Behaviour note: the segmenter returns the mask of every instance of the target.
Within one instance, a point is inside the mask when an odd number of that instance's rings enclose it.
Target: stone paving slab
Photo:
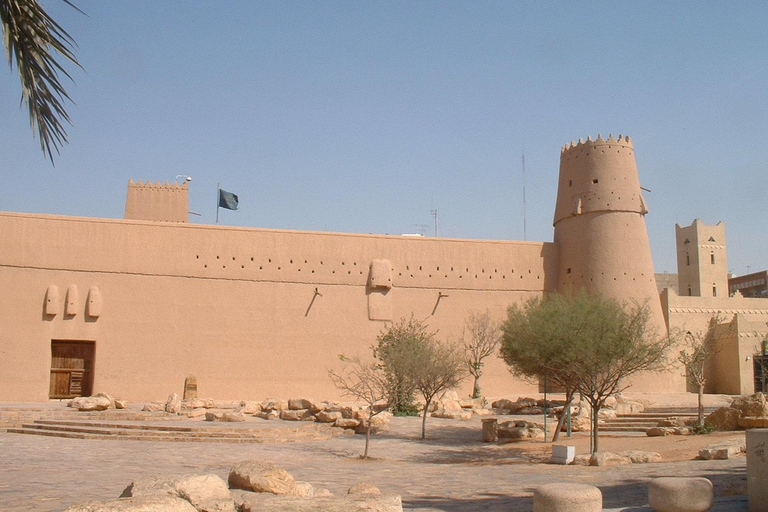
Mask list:
[[[420,418],[394,418],[389,432],[373,437],[370,449],[373,460],[360,460],[364,437],[351,435],[320,441],[268,444],[208,444],[147,441],[131,442],[53,438],[0,433],[0,510],[10,512],[33,510],[45,512],[62,510],[73,503],[114,498],[135,479],[148,476],[176,476],[192,473],[214,473],[226,479],[230,468],[239,461],[250,459],[269,460],[285,468],[298,479],[340,494],[359,481],[370,481],[388,494],[401,494],[405,510],[454,512],[487,511],[532,511],[532,490],[539,485],[555,482],[589,483],[602,489],[606,509],[644,507],[647,503],[647,481],[658,476],[703,476],[712,479],[717,497],[740,492],[746,479],[746,458],[717,461],[688,461],[607,467],[560,466],[541,463],[543,456],[529,453],[516,444],[482,443],[480,419],[468,421],[433,419],[428,420],[428,440],[420,440]],[[293,422],[263,422],[271,428],[297,428]],[[717,508],[715,512],[738,512],[735,504],[729,508]]]

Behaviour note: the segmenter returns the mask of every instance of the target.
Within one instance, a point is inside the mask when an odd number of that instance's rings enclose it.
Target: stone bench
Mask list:
[[[705,512],[711,508],[714,497],[713,485],[708,479],[701,477],[660,477],[650,481],[648,485],[648,501],[651,508],[658,512]]]
[[[553,483],[540,486],[534,490],[534,512],[602,512],[602,494],[598,488],[590,485],[573,483]]]

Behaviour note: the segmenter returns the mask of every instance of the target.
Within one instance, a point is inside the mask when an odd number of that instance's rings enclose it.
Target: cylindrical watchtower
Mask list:
[[[644,216],[648,210],[641,193],[632,143],[628,136],[604,139],[599,134],[596,140],[589,139],[564,146],[561,152],[558,192],[554,220],[554,241],[559,245],[560,263],[557,287],[560,292],[583,290],[597,292],[626,303],[647,301],[651,314],[651,322],[661,336],[667,332],[655,279],[650,247]],[[650,382],[643,382],[643,388],[647,388]]]

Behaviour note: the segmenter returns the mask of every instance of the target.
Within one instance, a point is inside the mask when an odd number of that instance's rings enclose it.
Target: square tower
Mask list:
[[[700,219],[695,219],[690,226],[682,227],[676,224],[676,237],[679,293],[681,296],[724,297],[729,296],[725,235],[725,227],[722,221],[713,226],[704,224]]]

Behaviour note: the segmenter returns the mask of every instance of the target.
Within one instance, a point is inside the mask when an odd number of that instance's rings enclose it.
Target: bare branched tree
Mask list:
[[[707,332],[699,331],[695,333],[687,332],[682,337],[685,348],[679,352],[677,360],[682,364],[688,384],[696,388],[698,396],[698,426],[704,426],[704,416],[703,395],[707,377],[707,368],[720,350],[717,345],[716,326],[723,321],[720,316],[715,316],[710,321]]]
[[[42,151],[53,161],[53,149],[58,153],[61,145],[67,142],[67,135],[62,122],[72,124],[64,106],[65,101],[72,101],[60,80],[60,74],[72,81],[71,77],[57,59],[57,55],[81,68],[74,54],[76,44],[74,40],[57,22],[53,20],[36,0],[0,0],[0,23],[6,55],[12,69],[15,61],[20,79],[22,91],[22,101],[28,106],[31,128],[38,133]],[[68,0],[62,0],[76,9]]]
[[[328,370],[328,374],[334,384],[345,395],[356,399],[366,404],[367,408],[367,420],[364,452],[361,458],[368,458],[372,421],[375,416],[390,407],[393,401],[398,395],[391,387],[392,383],[380,365],[374,362],[366,363],[362,362],[359,356],[349,358],[340,354],[341,367],[340,371]]]
[[[422,439],[426,438],[426,419],[433,401],[438,395],[458,386],[466,374],[464,354],[461,346],[447,342],[441,343],[434,339],[430,339],[413,353],[413,365],[414,371],[411,377],[414,387],[422,396],[425,402],[422,417]]]
[[[482,375],[483,361],[497,350],[501,337],[500,324],[492,320],[489,313],[473,313],[467,318],[461,339],[465,349],[465,360],[470,374],[474,379],[472,398],[482,398],[482,393],[480,385],[480,380]]]

